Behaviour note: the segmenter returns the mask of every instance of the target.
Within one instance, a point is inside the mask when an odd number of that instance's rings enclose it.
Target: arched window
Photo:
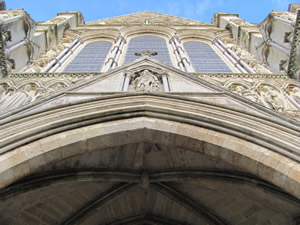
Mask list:
[[[184,43],[183,42],[184,49],[185,49],[196,72],[200,72],[215,73],[219,72],[222,73],[231,73],[232,71],[226,64],[217,54],[212,48],[210,45],[202,42],[196,41],[189,41]]]
[[[62,72],[99,72],[110,49],[112,45],[112,43],[107,41],[97,41],[86,44],[84,47],[75,57],[65,68]]]
[[[172,65],[170,58],[168,49],[166,41],[163,38],[155,36],[145,35],[147,36],[134,37],[136,38],[131,39],[128,45],[128,48],[125,56],[124,63],[125,64],[127,64],[139,58],[140,57],[135,55],[136,52],[140,52],[145,50],[149,50],[157,52],[157,55],[151,57],[163,63],[168,65]]]

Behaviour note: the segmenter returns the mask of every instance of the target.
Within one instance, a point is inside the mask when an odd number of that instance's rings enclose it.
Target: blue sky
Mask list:
[[[87,22],[99,19],[112,17],[143,11],[151,11],[183,17],[210,23],[215,12],[222,12],[235,13],[239,14],[240,18],[245,19],[249,22],[254,23],[259,23],[273,10],[280,10],[287,11],[289,4],[298,2],[286,0],[97,0],[28,0],[6,0],[6,4],[7,8],[24,8],[31,16],[36,21],[46,21],[53,17],[55,17],[57,12],[62,12],[78,10],[82,12],[86,22]]]

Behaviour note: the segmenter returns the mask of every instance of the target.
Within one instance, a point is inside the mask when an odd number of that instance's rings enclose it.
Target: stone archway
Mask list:
[[[171,116],[163,118],[151,113],[133,116],[127,112],[131,116],[126,118],[117,118],[113,120],[78,126],[73,129],[52,133],[47,129],[47,135],[16,148],[1,155],[1,188],[0,197],[4,203],[0,211],[4,224],[18,224],[24,220],[34,223],[38,221],[48,224],[135,224],[142,222],[148,224],[241,224],[248,220],[254,224],[259,222],[281,224],[289,223],[296,217],[299,210],[299,183],[297,179],[297,168],[293,160],[266,147],[234,135],[195,125],[187,122],[187,117],[182,121],[172,121]],[[151,106],[149,102],[141,109],[150,112]],[[55,111],[55,118],[62,115]],[[20,212],[20,216],[15,215],[16,209]],[[56,207],[65,212],[57,212]],[[83,104],[75,109],[87,106]],[[41,117],[34,116],[41,122]],[[68,113],[65,108],[62,113]],[[52,124],[53,129],[58,127]]]

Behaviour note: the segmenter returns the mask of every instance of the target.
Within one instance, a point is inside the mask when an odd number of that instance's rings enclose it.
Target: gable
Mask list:
[[[104,19],[93,21],[86,23],[88,25],[139,25],[143,24],[160,25],[179,25],[177,26],[184,25],[209,25],[207,24],[202,22],[184,18],[169,15],[158,13],[147,11],[143,12],[141,12],[115,17]]]

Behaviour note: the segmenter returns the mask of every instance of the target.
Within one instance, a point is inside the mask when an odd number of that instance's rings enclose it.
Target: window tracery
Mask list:
[[[151,57],[163,63],[168,65],[172,65],[172,64],[166,40],[160,37],[151,35],[142,35],[144,36],[140,36],[132,38],[129,42],[127,50],[125,56],[123,64],[127,64],[139,58],[140,56],[135,55],[136,52],[140,52],[146,50],[154,51],[158,54]]]
[[[231,73],[232,71],[226,64],[218,55],[212,48],[209,44],[203,42],[197,41],[188,41],[183,43],[184,49],[186,50],[187,54],[189,57],[194,68],[195,72],[203,72],[214,73],[218,72],[225,73]]]
[[[105,59],[108,53],[112,46],[112,43],[108,41],[96,41],[86,44],[81,50],[69,64],[64,68],[63,72],[99,72],[103,65]]]

